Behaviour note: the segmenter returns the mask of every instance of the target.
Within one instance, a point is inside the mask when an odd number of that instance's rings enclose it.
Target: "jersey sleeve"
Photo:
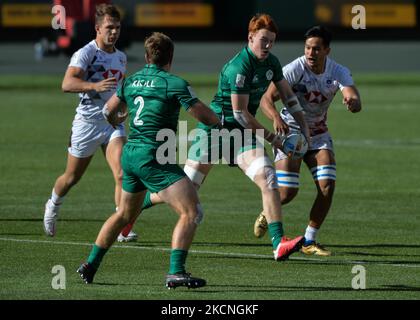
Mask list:
[[[179,78],[174,81],[174,85],[170,87],[170,91],[168,92],[169,98],[171,98],[175,100],[186,110],[187,110],[198,101],[198,99],[195,93],[190,84],[186,81],[182,79]]]
[[[82,48],[75,52],[71,58],[69,65],[69,67],[77,67],[82,69],[85,71],[87,70],[88,66],[90,63],[92,58],[90,54],[89,55],[89,51],[84,48]]]
[[[296,85],[300,80],[304,71],[304,69],[298,64],[296,60],[292,62],[283,67],[283,69],[282,69],[284,77],[288,82],[290,86]]]
[[[336,77],[340,90],[341,90],[345,87],[351,86],[355,84],[354,83],[351,73],[349,69],[343,66],[339,65],[337,68],[336,73],[337,71]]]
[[[252,81],[251,76],[245,65],[241,64],[238,65],[232,64],[225,70],[225,76],[229,84],[230,89],[231,93],[236,94],[250,94],[251,85]]]
[[[126,79],[124,77],[120,86],[119,86],[116,92],[116,96],[122,101],[126,103],[126,100],[124,94],[124,87],[126,83]]]

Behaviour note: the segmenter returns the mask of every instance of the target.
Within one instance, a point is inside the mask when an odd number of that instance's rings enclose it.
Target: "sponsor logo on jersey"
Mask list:
[[[258,74],[255,74],[255,75],[252,81],[253,83],[257,83],[259,81]]]
[[[244,86],[245,81],[246,77],[245,76],[241,74],[237,74],[235,84],[237,88],[243,88]]]
[[[331,79],[327,79],[326,81],[326,85],[324,85],[328,88],[330,88],[332,86],[333,82],[333,80]]]
[[[327,99],[321,92],[317,91],[311,91],[305,94],[305,99],[310,103],[320,104],[327,100]]]
[[[112,78],[113,77],[117,79],[117,81],[121,80],[123,77],[123,73],[119,70],[113,69],[109,69],[102,73],[104,79]]]

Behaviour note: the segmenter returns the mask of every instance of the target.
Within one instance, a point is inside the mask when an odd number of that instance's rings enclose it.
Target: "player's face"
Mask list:
[[[325,64],[326,58],[330,51],[330,48],[324,46],[322,38],[317,37],[313,37],[307,39],[305,43],[305,55],[306,61],[311,70],[318,72],[319,71],[323,71]]]
[[[275,41],[276,35],[275,33],[270,31],[266,29],[261,29],[254,33],[250,33],[248,37],[249,42],[248,45],[253,53],[254,53],[258,60],[265,60],[268,56],[271,49]]]
[[[103,20],[101,24],[96,26],[97,36],[104,45],[105,47],[109,47],[113,48],[120,35],[120,21],[108,15],[105,15]]]

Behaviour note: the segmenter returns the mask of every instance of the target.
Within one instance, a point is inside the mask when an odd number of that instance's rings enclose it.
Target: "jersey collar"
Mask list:
[[[268,59],[268,57],[262,61],[258,60],[254,53],[252,51],[249,47],[248,44],[245,48],[245,50],[246,50],[248,54],[256,64],[262,64],[266,63],[267,59]],[[270,52],[269,55],[271,54]]]

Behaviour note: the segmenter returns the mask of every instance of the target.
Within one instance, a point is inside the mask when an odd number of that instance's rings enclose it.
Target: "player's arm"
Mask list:
[[[267,90],[260,100],[260,107],[265,116],[273,122],[273,127],[276,133],[280,134],[285,135],[289,132],[289,128],[287,124],[281,118],[279,113],[276,108],[275,103],[276,101],[280,100],[280,96],[276,86],[271,82]]]
[[[240,125],[246,129],[250,129],[254,132],[263,131],[263,138],[274,146],[278,148],[282,148],[280,137],[267,129],[262,125],[248,112],[249,94],[231,94],[231,100],[234,118]]]
[[[300,127],[303,134],[306,138],[307,142],[310,143],[310,133],[308,125],[304,117],[304,113],[299,101],[286,79],[282,79],[282,80],[275,83],[274,84],[283,103],[289,112],[294,118]]]
[[[204,124],[210,126],[217,126],[221,127],[220,119],[218,117],[213,111],[202,102],[199,99],[198,101],[188,108],[188,113],[193,117]]]
[[[115,90],[117,86],[117,81],[114,77],[106,79],[95,83],[83,80],[83,77],[85,72],[82,68],[69,66],[67,69],[62,83],[62,90],[65,92],[70,92],[75,93],[93,91],[102,92],[111,90]]]
[[[341,91],[343,96],[343,104],[346,105],[347,109],[352,113],[356,113],[361,111],[361,101],[359,92],[355,86],[344,86]]]
[[[107,102],[104,106],[102,110],[102,112],[105,118],[114,128],[119,124],[123,122],[124,122],[128,115],[126,103],[121,100],[115,93]]]

